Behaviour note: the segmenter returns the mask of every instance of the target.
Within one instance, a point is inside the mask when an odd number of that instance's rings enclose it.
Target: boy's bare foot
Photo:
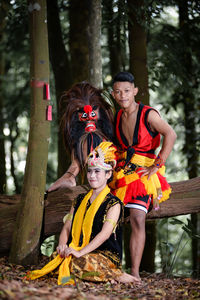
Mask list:
[[[133,269],[131,272],[131,275],[136,278],[141,282],[141,279],[139,273],[134,271]]]
[[[138,278],[134,276],[127,273],[123,273],[120,277],[117,278],[118,281],[122,283],[130,283],[132,282],[137,284],[141,284],[141,278]]]

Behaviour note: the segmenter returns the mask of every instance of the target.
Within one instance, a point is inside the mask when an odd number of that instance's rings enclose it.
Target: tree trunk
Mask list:
[[[124,7],[127,5],[124,0],[118,0],[118,14],[116,28],[116,49],[118,60],[118,71],[125,70],[125,58],[124,60],[127,51],[126,50],[126,45],[125,41],[126,37],[124,19],[125,19],[124,14],[125,14]]]
[[[118,63],[118,54],[115,40],[114,35],[114,26],[113,21],[114,17],[113,6],[113,0],[105,0],[105,6],[107,19],[106,17],[106,24],[108,40],[109,57],[110,63],[109,61],[110,69],[110,70],[112,77],[119,72],[120,68],[120,67]]]
[[[101,0],[90,0],[89,3],[90,6],[89,11],[89,28],[88,32],[89,50],[89,82],[94,86],[98,88],[103,87],[102,78],[102,66],[101,45],[101,20],[102,16],[101,11]]]
[[[18,210],[17,220],[14,232],[9,261],[19,264],[32,264],[37,262],[38,256],[38,249],[41,229],[43,216],[44,201],[43,197],[45,189],[46,172],[48,153],[48,147],[50,132],[50,123],[46,119],[46,112],[49,100],[44,100],[43,90],[44,84],[49,82],[49,67],[48,44],[46,6],[46,0],[40,0],[34,1],[32,0],[28,2],[28,10],[30,14],[30,31],[31,53],[31,111],[30,130],[28,146],[28,152],[27,156],[24,180],[19,211]]]
[[[66,150],[64,146],[62,133],[60,127],[60,121],[62,116],[63,108],[60,104],[60,100],[62,93],[70,88],[72,84],[71,69],[70,63],[68,58],[68,54],[65,48],[61,28],[57,0],[47,0],[47,9],[48,27],[49,47],[50,59],[54,75],[55,80],[55,84],[57,107],[57,118],[59,131],[58,136],[58,166],[57,173],[58,177],[62,176],[66,171],[70,162],[70,156],[66,154]]]
[[[106,14],[105,20],[107,32],[108,40],[109,60],[110,72],[112,77],[118,73],[120,71],[124,70],[125,68],[125,61],[124,57],[126,54],[126,50],[125,52],[126,47],[125,43],[121,40],[121,31],[125,36],[125,28],[124,21],[125,17],[123,15],[123,21],[122,18],[122,14],[124,14],[123,6],[127,4],[124,4],[124,0],[122,0],[118,1],[118,14],[116,18],[114,13],[113,8],[114,5],[113,0],[105,0],[104,6],[105,8],[105,16]],[[122,43],[123,44],[123,48],[125,49],[122,49]]]
[[[130,60],[130,70],[133,74],[135,78],[135,84],[139,89],[138,95],[136,96],[136,100],[140,101],[145,104],[149,104],[148,78],[147,62],[146,39],[146,35],[144,27],[142,24],[144,21],[143,6],[144,0],[128,0],[129,16],[129,22],[128,26],[129,30],[129,38]]]
[[[191,85],[191,83],[196,82],[194,79],[193,68],[192,64],[191,49],[192,45],[190,39],[190,24],[188,8],[188,0],[179,1],[179,25],[185,46],[184,48],[185,50],[183,55],[180,59],[185,67],[186,77],[187,78],[184,83],[184,90],[181,96],[183,100],[184,109],[185,127],[185,137],[184,154],[186,154],[187,160],[187,167],[188,175],[190,179],[198,176],[198,166],[199,152],[197,144],[198,139],[198,135],[196,130],[195,117],[196,114],[195,99]],[[200,248],[200,241],[197,239],[192,239],[192,246],[193,268],[194,274],[200,275],[200,257],[198,253],[198,248]],[[191,221],[196,229],[199,216],[194,214],[195,215],[191,215]]]
[[[73,84],[78,82],[85,81],[89,80],[89,67],[88,69],[89,60],[88,34],[89,19],[88,10],[89,6],[88,5],[88,0],[70,0],[69,17],[70,23],[69,38],[69,42],[71,62],[72,78]]]

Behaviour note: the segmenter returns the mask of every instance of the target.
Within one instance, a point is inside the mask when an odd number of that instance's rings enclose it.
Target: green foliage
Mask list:
[[[178,151],[182,152],[179,161],[179,165],[176,164],[177,169],[180,167],[187,172],[189,178],[198,176],[200,171],[200,158],[199,154],[200,142],[200,127],[199,129],[200,113],[199,99],[200,85],[198,79],[200,75],[200,66],[198,62],[199,53],[198,51],[200,40],[199,4],[195,1],[185,1],[183,2],[173,1],[167,4],[162,1],[163,13],[160,14],[160,18],[152,18],[149,30],[148,51],[149,83],[151,88],[156,94],[156,104],[162,104],[162,108],[161,112],[166,114],[166,120],[178,131],[176,145],[179,144]],[[175,16],[174,23],[170,14],[167,15],[166,11],[173,8]],[[184,21],[181,13],[180,5],[184,6]]]
[[[159,233],[158,235],[160,240],[161,246],[160,251],[162,252],[161,257],[162,255],[162,268],[165,273],[169,276],[175,273],[175,269],[179,269],[183,267],[184,258],[182,259],[181,257],[184,253],[186,246],[193,238],[200,239],[200,235],[196,231],[190,219],[188,217],[186,220],[187,223],[179,219],[175,218],[165,219],[159,222],[159,227],[158,229]],[[173,235],[172,242],[170,241],[170,231],[169,227],[172,225],[176,231],[173,233],[171,233]],[[166,232],[164,237],[162,233],[163,231],[163,227],[165,227]],[[165,242],[162,240],[166,238]]]
[[[6,25],[0,47],[0,55],[3,59],[4,65],[4,72],[0,79],[1,89],[1,93],[3,100],[2,112],[3,116],[5,140],[6,148],[7,160],[10,159],[10,173],[6,172],[13,177],[14,185],[15,185],[14,189],[16,193],[20,193],[23,179],[23,174],[21,168],[26,156],[24,149],[27,145],[28,126],[22,126],[24,122],[23,118],[29,117],[29,105],[30,101],[29,82],[29,54],[28,31],[28,18],[27,1],[12,1],[9,5],[9,9],[6,18]],[[18,165],[19,169],[15,166]]]

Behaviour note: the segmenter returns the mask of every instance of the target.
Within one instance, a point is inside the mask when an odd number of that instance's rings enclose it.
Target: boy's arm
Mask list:
[[[177,136],[175,132],[169,124],[162,119],[160,117],[156,111],[153,110],[149,112],[148,121],[150,125],[153,130],[159,132],[163,137],[163,142],[162,147],[160,151],[160,155],[165,163],[168,157],[171,152],[175,141]]]
[[[80,166],[78,161],[75,157],[74,152],[74,150],[72,150],[71,157],[71,161],[72,161],[70,166],[63,176],[61,177],[50,186],[47,191],[50,192],[51,192],[58,189],[63,188],[73,187],[76,186],[76,181],[75,179],[78,174],[79,174],[80,170]],[[87,141],[85,141],[83,145],[83,158],[85,162],[87,158],[87,152],[88,154],[87,147]]]
[[[175,132],[169,124],[162,119],[161,119],[159,115],[156,111],[152,110],[149,113],[148,118],[148,122],[152,130],[155,131],[159,132],[163,137],[163,143],[159,155],[163,161],[165,163],[168,157],[172,150],[174,143],[176,139],[176,134]],[[153,174],[157,172],[158,168],[155,166],[148,167],[150,168],[145,167],[140,171],[143,173],[142,176],[148,175],[148,178]]]

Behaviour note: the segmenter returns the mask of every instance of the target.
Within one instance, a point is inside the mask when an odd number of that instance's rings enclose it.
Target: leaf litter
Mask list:
[[[200,299],[200,280],[189,278],[177,277],[167,278],[165,274],[151,274],[144,272],[141,274],[142,280],[142,285],[130,284],[120,284],[114,281],[105,283],[94,283],[83,281],[78,281],[76,286],[58,286],[56,277],[46,275],[46,276],[33,281],[29,281],[24,278],[27,272],[27,271],[42,267],[42,266],[47,263],[47,257],[42,257],[38,266],[25,267],[9,263],[7,257],[2,257],[0,260],[0,299],[12,299],[19,300],[23,299],[38,300],[70,299],[85,300],[113,300],[111,299],[119,300],[140,299],[144,300],[155,299],[160,299],[164,300],[173,299]]]

